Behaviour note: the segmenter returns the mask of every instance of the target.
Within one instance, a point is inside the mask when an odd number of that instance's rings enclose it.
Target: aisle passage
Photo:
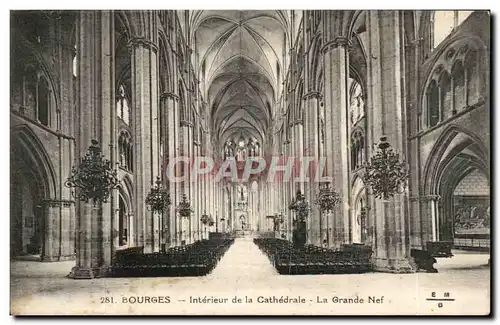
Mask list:
[[[230,278],[242,278],[249,279],[248,281],[255,281],[261,278],[266,278],[272,275],[279,275],[267,257],[253,242],[252,238],[236,238],[234,243],[222,258],[218,265],[210,275],[215,277]]]

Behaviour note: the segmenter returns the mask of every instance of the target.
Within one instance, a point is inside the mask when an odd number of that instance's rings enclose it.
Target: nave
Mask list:
[[[12,266],[13,313],[126,313],[131,304],[105,303],[111,295],[117,300],[126,295],[171,295],[172,303],[160,307],[141,303],[137,312],[162,313],[359,313],[354,307],[322,308],[312,302],[287,308],[230,305],[186,304],[181,301],[202,295],[311,295],[313,301],[317,295],[385,295],[401,313],[430,310],[426,304],[414,309],[437,285],[462,295],[453,305],[459,313],[468,312],[471,306],[488,307],[490,231],[490,15],[489,11],[367,10],[88,10],[82,11],[12,11],[10,31],[10,254]],[[381,273],[285,276],[275,272],[269,260],[249,238],[238,238],[247,235],[269,239],[271,248],[288,255],[290,245],[311,247],[312,258],[296,253],[288,266],[299,260],[313,261],[312,265],[336,265],[337,251],[351,246],[371,252],[370,268]],[[119,255],[141,252],[126,262],[138,267],[140,278],[111,277]],[[158,267],[174,273],[173,277],[149,278],[140,273],[145,266]],[[418,259],[430,273],[435,256],[438,274],[417,272]],[[209,237],[237,239],[231,247]],[[193,270],[211,271],[207,276],[188,277]],[[62,296],[68,308],[59,311]]]
[[[265,280],[278,274],[272,266],[269,260],[258,248],[253,242],[251,238],[237,238],[234,243],[222,258],[218,265],[210,276],[223,279],[230,279],[236,277],[237,281],[242,280],[249,282],[255,282]]]
[[[424,273],[402,274],[397,276],[377,273],[334,275],[302,275],[296,276],[278,275],[267,258],[249,238],[237,238],[212,273],[204,277],[160,278],[102,278],[89,281],[75,281],[66,277],[71,261],[48,263],[39,263],[31,261],[16,261],[12,262],[11,301],[13,314],[128,314],[133,307],[134,314],[175,315],[188,313],[196,315],[249,314],[277,315],[286,313],[293,314],[334,315],[371,313],[394,314],[394,309],[400,314],[414,314],[416,309],[421,314],[429,314],[431,306],[423,299],[435,291],[439,292],[448,291],[458,299],[452,304],[447,305],[441,310],[434,310],[431,314],[447,313],[466,314],[472,304],[487,313],[489,302],[483,300],[490,295],[490,272],[486,264],[490,255],[455,251],[452,259],[438,259],[438,274]],[[362,310],[355,304],[342,305],[334,304],[324,305],[317,303],[317,297],[327,297],[331,300],[333,296],[344,297],[385,296],[384,305],[364,305]],[[119,300],[123,297],[170,296],[171,304],[132,304],[119,301],[113,304],[102,304],[99,299],[106,296]],[[258,299],[273,297],[305,297],[307,301],[303,304],[275,304],[257,303]],[[188,304],[189,298],[205,297],[227,298],[229,302],[225,304]],[[245,296],[252,298],[252,303],[231,303],[235,295],[245,300]],[[62,309],[60,301],[65,301]]]

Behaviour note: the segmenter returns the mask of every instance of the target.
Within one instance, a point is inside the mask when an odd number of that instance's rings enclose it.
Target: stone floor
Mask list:
[[[379,273],[340,275],[303,275],[293,276],[279,275],[271,265],[266,257],[249,238],[236,239],[211,275],[202,277],[166,278],[108,278],[88,280],[73,280],[66,277],[75,262],[42,263],[31,261],[16,261],[11,263],[11,313],[15,315],[30,314],[127,314],[142,315],[146,314],[233,315],[329,315],[398,314],[402,315],[475,314],[488,314],[490,305],[490,268],[486,265],[490,255],[466,252],[455,252],[454,258],[438,259],[436,267],[440,273],[389,274]],[[429,301],[425,298],[442,299],[447,291],[453,301],[443,301],[441,308],[438,301]],[[280,302],[280,297],[294,298],[302,302]],[[346,304],[342,298],[357,298]],[[227,303],[221,303],[222,299],[227,299]]]

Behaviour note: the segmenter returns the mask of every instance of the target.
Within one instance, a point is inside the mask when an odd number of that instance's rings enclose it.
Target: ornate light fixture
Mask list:
[[[307,218],[310,212],[311,208],[309,203],[301,192],[298,188],[296,195],[296,196],[292,201],[289,206],[289,209],[295,212],[302,222],[305,218]]]
[[[400,161],[398,152],[397,154],[388,142],[386,137],[381,137],[378,146],[379,150],[375,155],[371,157],[371,162],[366,165],[366,173],[364,177],[364,182],[371,187],[376,198],[388,199],[401,191],[400,190],[401,186],[406,183],[408,176],[405,164],[404,162]]]
[[[188,201],[186,194],[183,194],[180,202],[176,209],[177,213],[178,212],[181,217],[190,217],[194,211],[191,207],[191,205],[190,201]]]
[[[319,209],[323,212],[328,212],[333,211],[336,207],[341,201],[340,194],[333,190],[333,188],[329,185],[331,184],[326,184],[322,186],[321,185],[319,192],[318,198],[316,200],[316,204],[321,208]]]
[[[146,197],[145,202],[151,211],[159,213],[163,212],[165,207],[171,204],[170,194],[167,190],[162,187],[160,178],[158,175],[156,180],[155,185],[150,191]]]
[[[86,203],[92,200],[94,205],[107,202],[112,189],[116,188],[120,184],[117,175],[117,171],[112,169],[110,160],[106,159],[102,152],[97,140],[93,139],[85,156],[81,158],[80,164],[77,169],[73,165],[70,177],[65,181],[65,186],[69,188],[79,188],[78,193],[72,192],[75,197],[81,201]]]
[[[206,227],[207,225],[210,221],[210,216],[206,213],[206,209],[200,219],[203,224],[205,229],[204,228],[204,232],[206,232]]]
[[[206,212],[206,210],[203,215],[202,215],[200,220],[201,220],[202,223],[206,226],[210,221],[210,217]]]

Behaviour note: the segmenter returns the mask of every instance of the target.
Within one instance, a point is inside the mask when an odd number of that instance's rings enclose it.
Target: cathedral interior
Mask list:
[[[254,10],[243,11],[205,10],[116,11],[12,11],[10,25],[10,202],[11,260],[71,263],[67,273],[76,278],[104,277],[119,250],[140,247],[147,253],[194,244],[209,237],[270,238],[292,241],[297,223],[290,205],[299,190],[310,204],[310,212],[304,223],[306,245],[336,249],[355,243],[371,246],[374,271],[404,273],[415,271],[410,250],[427,250],[429,242],[451,242],[454,248],[475,252],[490,252],[490,16],[488,11],[416,11]],[[176,171],[187,178],[177,183],[168,178],[169,162],[178,157],[209,157],[221,165],[230,160],[240,173],[249,157],[281,158],[303,156],[326,157],[325,172],[340,202],[329,212],[322,211],[315,202],[322,184],[315,182],[270,182],[261,174],[236,182],[230,178],[198,178],[181,167]],[[86,155],[94,139],[116,174],[117,186],[111,189],[107,200],[96,205],[79,199],[66,181]],[[367,169],[383,137],[398,154],[408,173],[407,181],[393,196],[381,200],[365,182]],[[172,201],[161,214],[152,211],[146,201],[157,179]],[[185,199],[190,205],[190,217],[179,217],[179,205]]]

